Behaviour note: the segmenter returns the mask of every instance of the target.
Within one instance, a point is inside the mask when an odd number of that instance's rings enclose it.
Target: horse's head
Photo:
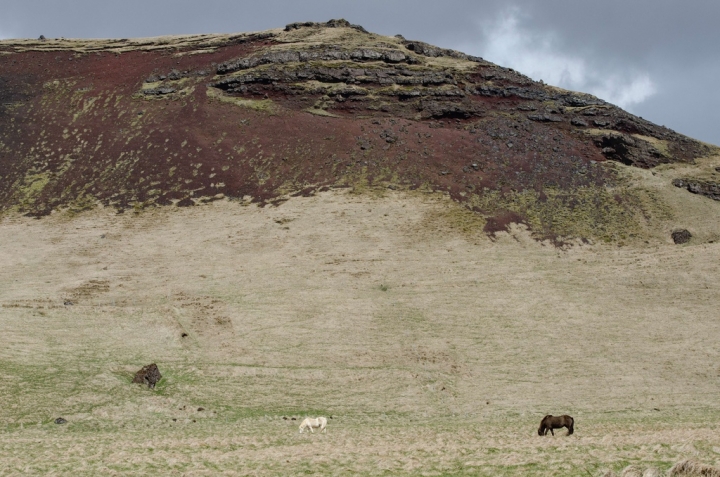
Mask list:
[[[546,415],[541,421],[538,431],[538,436],[543,436],[545,433],[547,429],[551,427],[549,422],[548,422],[552,417],[552,415]]]

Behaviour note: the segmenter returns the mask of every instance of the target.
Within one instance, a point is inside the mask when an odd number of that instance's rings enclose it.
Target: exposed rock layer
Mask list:
[[[699,179],[687,178],[675,179],[673,183],[676,187],[683,188],[694,194],[698,194],[712,199],[720,201],[720,182]]]
[[[266,203],[327,187],[367,185],[442,190],[487,218],[489,234],[517,221],[524,221],[540,236],[603,234],[634,205],[621,194],[607,192],[618,182],[614,170],[603,165],[608,160],[644,168],[672,162],[688,162],[712,152],[713,148],[637,117],[595,97],[550,87],[478,58],[399,37],[379,37],[341,19],[322,24],[297,22],[281,30],[240,35],[97,41],[33,40],[0,42],[0,211],[16,210],[39,217],[59,208],[81,210],[99,203],[122,210],[159,205],[194,205],[222,198],[241,198]],[[586,231],[565,227],[555,217],[582,212],[591,228]]]

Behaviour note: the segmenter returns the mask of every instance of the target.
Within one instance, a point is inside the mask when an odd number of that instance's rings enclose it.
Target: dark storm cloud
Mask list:
[[[98,0],[4,0],[0,22],[0,36],[35,38],[42,34],[48,37],[132,37],[174,34],[252,31],[281,27],[292,21],[320,21],[343,17],[374,32],[390,35],[401,33],[407,37],[476,54],[552,84],[593,93],[660,124],[664,124],[681,132],[716,144],[720,143],[720,96],[716,86],[720,66],[720,28],[720,2],[713,0],[682,2],[671,0],[440,0],[391,1],[293,0],[240,1],[234,0],[126,0],[122,2]]]

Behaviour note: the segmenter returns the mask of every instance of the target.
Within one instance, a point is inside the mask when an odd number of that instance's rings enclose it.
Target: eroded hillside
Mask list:
[[[398,37],[378,36],[343,20],[289,25],[283,30],[234,35],[204,35],[128,40],[16,40],[0,42],[0,210],[42,216],[59,209],[84,210],[101,203],[121,211],[156,206],[192,206],[224,198],[276,204],[291,196],[336,187],[443,190],[478,214],[487,233],[501,231],[514,221],[526,223],[538,238],[622,239],[642,236],[667,207],[641,188],[631,188],[622,169],[651,169],[663,164],[695,164],[695,159],[715,155],[717,149],[636,117],[596,97],[547,86],[517,72],[465,54]],[[705,160],[707,184],[698,191],[719,187],[715,161]],[[696,175],[693,169],[676,184],[681,188]]]

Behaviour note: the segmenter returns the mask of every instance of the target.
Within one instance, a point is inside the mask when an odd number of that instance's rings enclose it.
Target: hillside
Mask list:
[[[539,239],[579,238],[613,240],[642,235],[666,207],[655,196],[630,188],[614,164],[650,169],[667,164],[695,164],[697,159],[717,154],[717,149],[636,117],[600,99],[538,83],[517,72],[465,54],[398,37],[378,36],[341,19],[323,24],[292,24],[283,29],[241,35],[204,35],[128,40],[29,40],[0,42],[0,210],[42,216],[59,209],[84,210],[101,204],[121,211],[166,205],[191,206],[225,198],[277,204],[291,196],[340,187],[444,191],[484,219],[486,233],[504,230],[510,222],[525,223]],[[696,190],[718,189],[718,175],[708,168],[711,180]]]
[[[720,302],[720,156],[716,148],[647,122],[597,98],[544,85],[481,59],[401,38],[375,35],[342,20],[323,24],[295,24],[269,32],[116,40],[11,40],[0,45],[0,475],[372,475],[603,476],[660,475],[685,458],[720,467],[720,332],[717,309]],[[537,429],[543,415],[568,413],[576,418],[575,434],[539,437]],[[134,372],[155,362],[163,377],[154,389],[132,383]],[[300,418],[328,416],[328,433],[298,434]]]

